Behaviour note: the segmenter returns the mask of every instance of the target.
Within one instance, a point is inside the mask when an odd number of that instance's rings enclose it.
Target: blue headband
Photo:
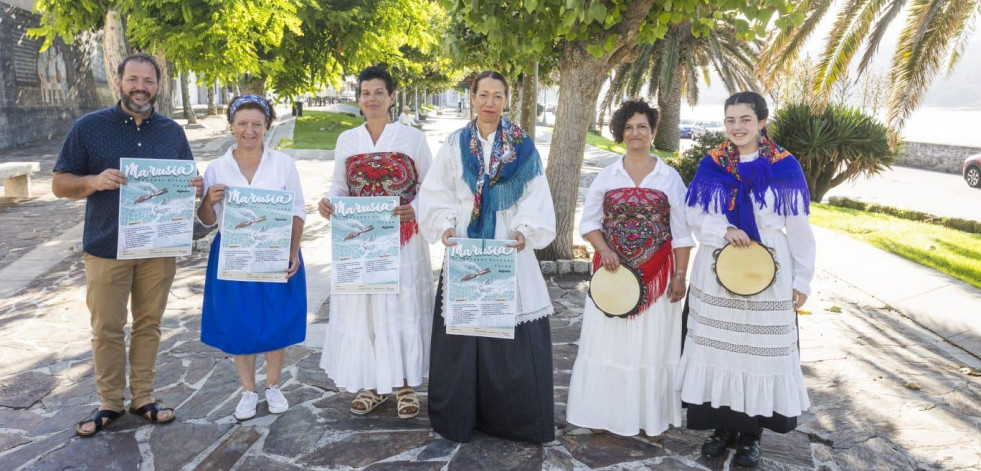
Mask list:
[[[269,105],[265,99],[257,95],[250,94],[240,96],[231,103],[230,108],[230,117],[234,120],[234,115],[241,106],[246,103],[256,103],[260,105],[264,112],[267,122],[269,121],[271,113]]]

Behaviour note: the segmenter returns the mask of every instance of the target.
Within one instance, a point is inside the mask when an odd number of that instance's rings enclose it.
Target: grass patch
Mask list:
[[[619,144],[595,131],[587,131],[586,144],[605,150],[619,154],[626,154],[626,148],[621,144]]]
[[[981,244],[981,234],[973,234],[937,225],[907,220],[884,214],[866,212],[824,204],[812,203],[811,223],[830,229],[956,278],[976,287],[981,288]]]
[[[340,133],[348,129],[358,126],[364,122],[363,118],[346,114],[321,111],[304,111],[304,115],[296,119],[293,141],[293,148],[302,149],[320,149],[331,150],[336,147],[336,140]]]
[[[592,146],[611,152],[619,154],[626,154],[626,148],[621,144],[616,144],[613,140],[606,137],[595,131],[588,131],[586,138],[586,144]],[[672,152],[657,150],[653,150],[654,154],[662,158],[673,156],[677,153]],[[554,128],[549,126],[537,126],[550,133],[554,133]]]

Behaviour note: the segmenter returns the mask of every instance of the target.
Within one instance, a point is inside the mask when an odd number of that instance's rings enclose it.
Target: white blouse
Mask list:
[[[782,231],[786,234],[791,255],[794,264],[792,288],[805,294],[810,294],[810,284],[815,271],[816,245],[812,229],[809,223],[808,215],[803,212],[804,202],[800,196],[798,202],[799,214],[780,215],[773,211],[775,203],[773,192],[768,190],[765,194],[766,205],[762,210],[754,200],[753,205],[757,226],[761,233],[765,231]],[[687,207],[687,219],[700,245],[718,248],[727,245],[724,237],[728,227],[734,227],[721,212],[709,204],[709,212],[704,212],[700,206]],[[756,160],[758,153],[740,156],[741,163]]]
[[[420,181],[427,175],[432,163],[432,155],[424,134],[417,129],[396,123],[388,123],[376,143],[372,141],[371,137],[364,124],[355,128],[344,131],[339,135],[334,153],[335,161],[331,183],[331,187],[326,196],[330,197],[341,196],[350,196],[350,191],[346,176],[346,159],[354,155],[373,152],[400,152],[410,157],[414,162]],[[418,218],[419,208],[419,197],[410,202]]]
[[[545,175],[541,174],[532,179],[527,185],[523,194],[517,203],[510,208],[498,211],[496,215],[495,239],[509,239],[514,231],[521,231],[526,241],[525,249],[518,252],[516,269],[518,297],[517,304],[519,324],[552,314],[551,301],[533,249],[545,248],[555,238],[555,213],[550,191]],[[474,194],[462,178],[462,165],[460,144],[460,129],[449,135],[436,157],[432,169],[424,180],[420,194],[420,230],[424,238],[431,243],[437,243],[448,228],[455,228],[456,237],[466,237],[474,201]],[[482,144],[485,157],[485,166],[489,165],[492,143],[485,140]]]
[[[241,172],[238,165],[233,156],[233,152],[238,145],[232,145],[227,152],[209,165],[204,174],[204,189],[205,195],[210,187],[216,184],[231,186],[273,190],[289,191],[293,192],[293,215],[305,221],[306,213],[301,185],[295,164],[290,156],[284,153],[265,148],[258,167],[250,183]],[[217,202],[213,207],[217,217],[218,231],[222,230],[223,208],[223,202]]]
[[[658,158],[653,170],[644,177],[639,186],[635,184],[623,166],[622,157],[601,170],[590,185],[584,204],[580,225],[580,234],[585,235],[601,228],[604,217],[603,207],[605,195],[608,191],[623,188],[647,188],[661,191],[667,196],[670,207],[670,225],[673,248],[692,247],[694,242],[686,217],[686,188],[678,172]]]

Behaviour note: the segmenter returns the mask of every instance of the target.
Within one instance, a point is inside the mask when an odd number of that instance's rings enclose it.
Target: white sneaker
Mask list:
[[[246,420],[255,417],[256,413],[256,408],[258,401],[258,394],[253,391],[244,391],[234,413],[234,417],[239,420]]]
[[[277,386],[268,386],[265,390],[265,397],[269,411],[274,414],[279,414],[284,412],[290,407],[287,400],[280,391]]]

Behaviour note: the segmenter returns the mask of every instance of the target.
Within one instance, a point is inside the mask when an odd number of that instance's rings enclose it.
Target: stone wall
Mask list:
[[[907,142],[903,155],[898,162],[898,165],[948,173],[961,174],[963,163],[968,156],[981,153],[981,148],[916,142]]]
[[[57,39],[44,53],[39,50],[43,40],[30,38],[26,33],[28,29],[39,25],[40,16],[22,7],[24,2],[16,2],[17,6],[0,0],[0,149],[13,147],[64,136],[74,120],[83,114],[112,104],[112,97],[102,60],[101,41],[97,34],[81,34],[71,46]]]

